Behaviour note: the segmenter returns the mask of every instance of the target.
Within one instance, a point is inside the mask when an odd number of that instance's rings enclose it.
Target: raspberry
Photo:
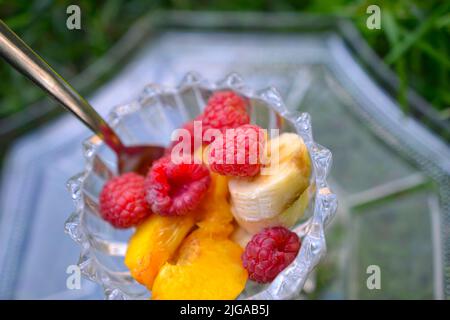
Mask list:
[[[232,91],[220,91],[215,93],[210,97],[203,113],[203,130],[205,131],[210,128],[219,129],[224,133],[224,129],[236,128],[242,125],[247,124],[250,122],[249,116],[246,110],[246,103],[244,99]]]
[[[147,202],[150,204],[152,211],[164,216],[176,216],[183,215],[196,208],[205,194],[211,182],[209,171],[206,166],[199,164],[194,164],[186,163],[176,164],[171,161],[169,157],[165,157],[155,162],[149,172],[145,181],[146,197]]]
[[[271,281],[295,259],[301,245],[298,235],[283,227],[279,226],[265,229],[259,233],[253,236],[249,243],[248,243],[242,256],[243,266],[248,271],[250,279],[261,283],[266,283]]]
[[[100,194],[100,212],[103,218],[115,227],[118,228],[127,228],[136,225],[149,215],[151,211],[145,199],[144,180],[145,178],[135,173],[127,173],[113,178],[106,183]]]
[[[223,175],[230,176],[248,177],[257,175],[260,171],[261,166],[261,162],[265,144],[265,140],[264,131],[259,127],[255,125],[244,125],[232,131],[227,129],[227,134],[215,140],[210,146],[208,158],[208,162],[212,171],[216,172]],[[229,142],[230,138],[234,140]]]
[[[207,129],[219,129],[224,133],[226,129],[232,128],[236,128],[242,125],[250,123],[249,117],[246,110],[246,101],[238,95],[231,91],[221,91],[215,93],[210,97],[203,113],[196,117],[195,119],[184,124],[182,128],[187,130],[191,135],[191,153],[195,152],[195,141],[201,140],[199,142],[208,144],[214,137],[204,139],[204,135]],[[194,136],[194,121],[202,121],[202,131],[198,138]],[[172,142],[168,148],[166,148],[165,155],[170,155],[175,146],[182,141],[181,140]]]

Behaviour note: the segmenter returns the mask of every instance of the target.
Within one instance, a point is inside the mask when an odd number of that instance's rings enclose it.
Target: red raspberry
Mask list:
[[[164,216],[183,215],[196,208],[205,194],[211,182],[209,171],[206,166],[199,164],[190,164],[186,163],[176,164],[171,161],[169,156],[155,161],[148,174],[145,182],[146,196],[146,201],[150,204],[152,211]]]
[[[250,123],[250,119],[246,109],[246,101],[239,95],[231,91],[220,91],[215,93],[210,97],[203,113],[203,130],[205,131],[210,128],[220,129],[223,133],[225,129],[236,128],[242,125]]]
[[[195,119],[184,124],[182,128],[188,130],[191,135],[191,153],[195,152],[195,141],[200,140],[200,143],[208,143],[212,141],[203,141],[204,135],[207,129],[220,129],[223,133],[225,129],[232,128],[236,128],[241,125],[248,124],[250,120],[246,110],[246,103],[244,99],[232,91],[221,91],[215,93],[210,97],[203,113],[196,117]],[[194,136],[194,121],[202,121],[202,133],[197,137]],[[172,142],[170,146],[166,150],[165,155],[170,155],[175,145],[181,142],[180,140]]]
[[[208,162],[212,171],[216,172],[222,175],[233,176],[247,177],[256,175],[260,172],[262,156],[264,151],[265,141],[264,131],[258,126],[254,125],[244,125],[232,131],[228,129],[226,134],[220,138],[217,138],[210,146],[208,158]],[[234,140],[229,141],[230,137]]]
[[[267,228],[253,236],[249,243],[248,243],[242,256],[243,265],[247,270],[249,274],[249,278],[260,283],[266,283],[271,281],[294,260],[301,246],[301,242],[297,234],[283,227]]]
[[[112,178],[104,186],[100,194],[100,211],[103,218],[117,228],[127,228],[136,225],[149,215],[151,211],[148,204],[145,199],[144,179],[145,178],[135,173],[127,173],[120,176]]]

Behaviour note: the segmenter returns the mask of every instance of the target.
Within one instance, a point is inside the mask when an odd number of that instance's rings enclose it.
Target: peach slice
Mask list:
[[[211,173],[211,186],[198,208],[197,221],[197,225],[204,233],[217,235],[219,234],[225,237],[231,234],[234,228],[232,223],[233,221],[233,216],[231,212],[230,204],[228,202],[228,178],[215,173]]]
[[[170,299],[174,300],[185,299],[191,300],[198,299],[202,300],[207,299],[234,299],[241,293],[245,286],[248,275],[241,262],[241,255],[243,250],[239,245],[228,239],[220,236],[208,236],[201,229],[197,229],[187,237],[180,248],[175,264],[167,262],[160,270],[154,282],[152,294],[152,298],[157,300]]]
[[[125,259],[125,263],[134,279],[151,290],[153,285],[154,280],[160,269],[174,254],[195,223],[194,217],[190,215],[179,217],[165,217],[153,214],[137,227],[136,231],[129,241]]]

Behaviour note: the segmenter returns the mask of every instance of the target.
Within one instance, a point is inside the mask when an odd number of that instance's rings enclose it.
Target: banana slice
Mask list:
[[[244,249],[252,237],[252,236],[267,227],[282,226],[289,228],[293,227],[299,220],[303,218],[305,211],[308,206],[310,197],[315,189],[311,186],[305,190],[297,200],[279,215],[273,218],[256,220],[249,220],[237,219],[238,226],[232,234],[230,239],[237,243]]]
[[[310,193],[310,189],[308,188],[301,194],[299,198],[294,201],[288,208],[278,215],[274,217],[270,218],[262,219],[247,219],[240,217],[235,216],[237,222],[240,227],[239,229],[243,229],[250,237],[254,234],[268,227],[279,226],[283,226],[287,228],[293,227],[304,215],[306,209],[309,203]],[[244,233],[240,232],[241,233],[235,232],[236,236],[239,241],[235,240],[237,242],[242,246],[243,241],[249,241],[244,237]]]
[[[296,210],[288,211],[288,214],[281,214],[292,205],[308,187],[311,170],[311,166],[308,151],[301,137],[293,133],[284,133],[269,141],[267,145],[270,162],[268,171],[263,169],[260,175],[252,178],[230,178],[229,183],[230,198],[233,214],[240,225],[250,233],[254,233],[269,225],[281,225],[292,226],[298,219],[297,214],[301,215]],[[301,198],[304,204],[305,197]]]

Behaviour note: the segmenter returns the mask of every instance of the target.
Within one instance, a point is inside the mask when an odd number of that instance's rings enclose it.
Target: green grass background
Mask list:
[[[243,0],[239,1],[221,0],[214,1],[194,0],[157,0],[153,1],[139,0],[80,1],[51,0],[17,1],[0,0],[0,17],[32,47],[49,61],[52,66],[68,79],[79,73],[101,56],[118,40],[135,20],[144,14],[156,9],[236,11],[291,11],[337,15],[352,20],[370,45],[397,74],[401,82],[398,98],[401,104],[405,106],[405,87],[412,86],[436,108],[443,119],[450,119],[450,102],[449,79],[450,61],[449,57],[450,11],[449,1],[433,0],[424,1],[412,0],[381,1],[313,0],[298,1],[290,0]],[[4,63],[0,63],[0,118],[6,117],[25,108],[43,96],[32,84]],[[81,6],[83,30],[68,33],[65,23],[67,17],[66,7],[72,3]],[[380,5],[382,15],[382,30],[369,30],[366,26],[366,8],[372,4]]]

